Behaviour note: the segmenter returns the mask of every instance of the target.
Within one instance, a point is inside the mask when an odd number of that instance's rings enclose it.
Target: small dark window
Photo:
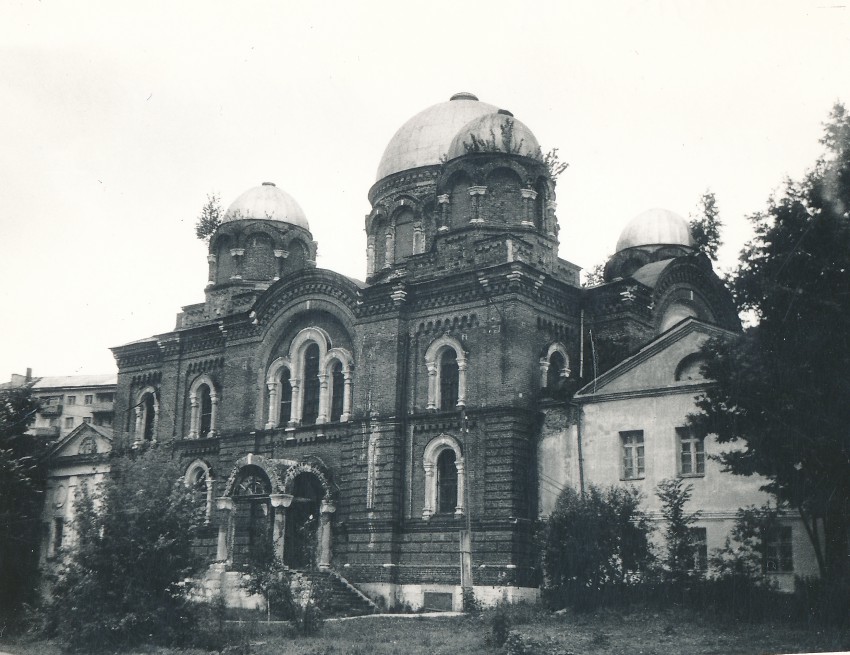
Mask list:
[[[310,425],[315,424],[318,416],[319,407],[320,383],[318,376],[319,372],[319,360],[320,352],[317,344],[313,343],[306,349],[305,355],[304,368],[304,401],[302,419],[303,425]]]
[[[440,360],[440,410],[447,411],[454,409],[458,403],[459,373],[456,354],[453,349],[447,348],[442,354]]]
[[[64,535],[64,518],[55,518],[54,523],[53,556],[58,556],[63,545]]]
[[[438,512],[442,514],[453,514],[457,508],[458,477],[455,451],[449,448],[443,451],[439,456],[437,461],[438,477]]]
[[[780,526],[769,531],[766,537],[764,547],[764,569],[767,573],[790,572],[794,571],[793,562],[792,529],[790,526]]]
[[[289,370],[285,368],[281,370],[281,385],[280,406],[279,425],[284,426],[291,420],[292,402],[292,394],[291,375]]]
[[[341,362],[337,361],[334,365],[332,371],[332,393],[331,412],[330,421],[335,422],[340,420],[343,412],[344,390],[344,377]]]
[[[155,413],[154,398],[153,394],[149,393],[144,396],[142,403],[143,411],[143,439],[149,441],[153,439]]]
[[[208,436],[212,427],[212,408],[211,391],[208,385],[204,384],[199,388],[200,396],[200,422],[198,436],[201,438]]]
[[[558,389],[559,385],[564,379],[562,376],[566,363],[564,356],[560,352],[556,351],[551,354],[549,360],[549,364],[547,374],[547,388],[554,390]]]

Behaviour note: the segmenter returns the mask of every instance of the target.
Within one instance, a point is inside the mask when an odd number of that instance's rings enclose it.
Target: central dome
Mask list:
[[[660,208],[655,208],[646,211],[633,218],[625,227],[621,233],[616,246],[616,253],[634,247],[652,245],[679,245],[693,247],[695,244],[687,222],[684,218],[672,211]]]
[[[229,207],[222,218],[222,223],[232,221],[249,219],[274,220],[292,224],[303,228],[309,231],[309,225],[304,212],[292,196],[277,187],[271,182],[265,182],[260,186],[255,187],[243,192]]]
[[[453,139],[460,129],[472,120],[497,111],[497,107],[479,101],[477,97],[469,93],[457,93],[448,101],[434,105],[420,112],[406,122],[394,135],[387,146],[381,159],[377,173],[378,180],[398,172],[418,167],[439,164],[442,156],[447,155]]]

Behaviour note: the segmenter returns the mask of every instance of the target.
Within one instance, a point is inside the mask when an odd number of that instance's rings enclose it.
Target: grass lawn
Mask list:
[[[666,655],[724,653],[785,653],[850,650],[850,630],[808,628],[777,623],[740,624],[673,610],[658,612],[610,612],[549,614],[535,608],[515,608],[509,611],[513,615],[512,629],[538,642],[539,648],[525,652],[545,654],[604,655],[621,653],[631,655]],[[293,654],[408,655],[504,653],[489,643],[492,613],[478,617],[366,617],[344,621],[327,621],[320,636],[310,638],[292,636],[289,626],[283,624],[243,626],[243,630],[250,631],[251,655]],[[0,650],[17,655],[60,655],[62,651],[56,643],[41,641],[12,643],[0,640]],[[150,647],[131,651],[135,655],[203,655],[203,650]]]

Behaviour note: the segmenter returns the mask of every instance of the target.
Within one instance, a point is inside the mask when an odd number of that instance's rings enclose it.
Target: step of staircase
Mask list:
[[[321,600],[322,609],[328,614],[334,616],[354,616],[374,613],[378,611],[378,606],[333,569],[324,569],[322,570],[298,570],[299,574],[309,579],[314,588],[324,589]]]

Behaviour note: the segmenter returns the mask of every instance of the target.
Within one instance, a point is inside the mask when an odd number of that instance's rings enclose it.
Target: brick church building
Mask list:
[[[594,376],[629,361],[658,338],[741,329],[730,297],[707,258],[696,251],[685,220],[669,211],[652,209],[628,223],[605,270],[605,284],[582,289],[577,266],[560,258],[555,181],[532,131],[509,112],[462,92],[408,119],[387,145],[368,197],[372,209],[365,218],[367,271],[365,283],[316,266],[317,245],[297,200],[270,182],[248,190],[231,204],[209,242],[209,273],[204,302],[183,308],[174,330],[112,349],[119,365],[114,440],[170,442],[185,465],[186,482],[206,494],[208,523],[198,544],[211,563],[209,578],[224,584],[255,551],[270,542],[286,564],[299,569],[313,562],[372,597],[414,606],[459,607],[462,587],[473,587],[481,600],[534,598],[540,581],[533,535],[537,518],[550,507],[557,489],[604,479],[641,481],[653,436],[598,418],[602,385],[614,382]],[[700,369],[683,353],[672,366],[669,379]],[[704,465],[704,448],[688,440],[687,453],[697,475]],[[644,407],[659,421],[649,384],[643,405],[629,406],[631,420]],[[582,433],[582,417],[589,409],[597,412]],[[740,502],[729,499],[728,519]],[[693,383],[684,390],[692,408]]]

